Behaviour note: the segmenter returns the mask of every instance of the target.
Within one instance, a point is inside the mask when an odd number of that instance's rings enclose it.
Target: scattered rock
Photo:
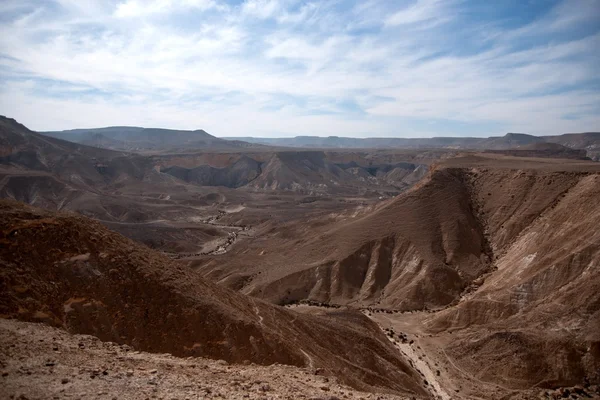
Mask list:
[[[260,390],[264,392],[272,391],[271,390],[271,389],[270,385],[266,384],[262,384],[264,385],[261,385]]]

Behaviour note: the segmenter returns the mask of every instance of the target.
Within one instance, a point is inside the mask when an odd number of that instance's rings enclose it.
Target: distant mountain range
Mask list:
[[[561,145],[569,148],[586,150],[588,157],[598,159],[600,152],[600,132],[587,132],[583,133],[572,133],[553,136],[537,136],[521,133],[509,133],[501,137],[478,138],[472,137],[444,137],[422,138],[355,138],[332,136],[327,137],[309,136],[298,136],[291,138],[267,138],[241,137],[225,138],[229,140],[274,146],[321,148],[445,148],[483,150],[501,150],[514,149],[538,143],[552,143]]]
[[[349,152],[345,154],[336,151],[283,149],[218,139],[203,131],[183,131],[122,127],[56,132],[53,137],[32,131],[12,118],[0,116],[0,198],[8,198],[49,209],[72,210],[107,222],[142,222],[160,219],[162,209],[146,202],[148,196],[136,197],[142,193],[150,193],[162,202],[163,197],[193,199],[194,204],[204,204],[205,197],[213,193],[211,187],[235,189],[244,187],[251,191],[291,191],[304,195],[322,195],[331,191],[343,195],[357,193],[369,197],[395,195],[409,188],[428,172],[427,163],[415,156],[407,161],[381,158],[360,152]],[[109,147],[145,149],[153,149],[153,155],[141,152],[114,150]],[[213,163],[195,152],[214,155]],[[174,200],[172,204],[181,214],[189,212],[189,208],[180,209]],[[86,140],[100,137],[104,138],[93,145]],[[64,139],[79,139],[78,143]],[[256,146],[256,150],[242,148]],[[187,156],[182,152],[192,150]]]
[[[121,126],[89,129],[79,129],[60,131],[39,132],[44,135],[85,145],[116,150],[132,151],[153,150],[167,150],[188,149],[192,148],[199,149],[209,148],[214,149],[229,148],[257,147],[261,145],[231,140],[224,140],[211,135],[203,130],[178,130]]]
[[[39,132],[44,135],[81,144],[113,150],[130,151],[182,151],[194,149],[207,149],[258,148],[264,146],[325,149],[343,148],[360,149],[386,148],[431,149],[436,148],[474,150],[513,150],[517,149],[532,150],[533,145],[546,143],[564,146],[563,152],[566,156],[568,149],[584,150],[586,154],[580,153],[596,161],[600,160],[600,132],[570,133],[552,136],[536,136],[523,133],[508,133],[503,136],[483,138],[471,137],[396,138],[355,138],[335,136],[324,137],[314,136],[299,136],[287,138],[236,137],[218,138],[202,130],[180,130],[119,126],[102,128]],[[560,153],[560,149],[553,147],[552,151]],[[577,155],[571,153],[571,158]]]

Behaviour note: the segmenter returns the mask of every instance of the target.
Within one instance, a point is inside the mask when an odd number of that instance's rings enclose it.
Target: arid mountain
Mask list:
[[[211,253],[230,240],[237,230],[260,224],[270,219],[273,212],[281,214],[295,213],[296,202],[309,203],[335,194],[340,200],[329,201],[325,209],[332,211],[346,208],[349,202],[375,201],[379,198],[397,194],[411,186],[425,174],[430,159],[441,155],[429,151],[419,154],[376,152],[336,152],[290,151],[274,152],[265,148],[236,150],[223,149],[219,152],[199,152],[144,155],[103,149],[40,135],[11,119],[2,117],[0,121],[0,140],[2,151],[0,159],[0,197],[13,199],[52,210],[72,210],[101,221],[110,228],[152,247],[172,253]],[[237,221],[228,221],[229,226],[214,222],[214,218],[238,209],[246,210]],[[283,193],[285,197],[271,196],[275,193]]]
[[[340,218],[338,222],[322,226],[316,221],[305,221],[303,225],[286,226],[300,239],[292,242],[272,238],[271,250],[265,247],[264,239],[256,242],[249,241],[238,250],[244,253],[244,262],[271,265],[273,270],[247,281],[243,291],[280,303],[301,300],[310,300],[340,304],[358,304],[404,310],[442,307],[459,300],[461,293],[472,288],[478,278],[495,268],[495,260],[508,242],[549,206],[562,200],[561,195],[584,178],[598,175],[600,165],[592,162],[535,161],[506,157],[496,159],[491,156],[450,159],[437,165],[427,178],[409,191],[368,211],[349,213]],[[233,252],[229,257],[233,261],[230,269],[221,258],[219,268],[207,259],[209,271],[219,280],[231,273],[241,274],[244,270]],[[495,207],[501,208],[504,219],[493,225],[489,220],[490,212],[487,208],[492,200]],[[306,237],[301,233],[312,229],[312,235]],[[589,206],[593,211],[597,205],[590,202]],[[492,187],[499,192],[495,196]],[[253,260],[254,251],[258,258]]]
[[[157,151],[196,148],[213,149],[234,148],[253,147],[249,144],[239,141],[227,141],[213,136],[202,130],[196,130],[192,131],[150,128],[132,127],[112,127],[89,129],[78,129],[63,131],[40,132],[44,135],[87,145],[117,150],[134,151],[152,150]]]
[[[264,148],[254,152],[221,152],[221,159],[226,159],[225,163],[215,163],[210,160],[191,154],[145,156],[108,150],[48,137],[31,131],[14,120],[2,117],[0,121],[2,152],[1,164],[30,170],[47,172],[65,183],[76,185],[85,185],[90,191],[140,182],[155,184],[173,181],[173,177],[185,182],[201,186],[220,186],[234,188],[245,186],[254,190],[288,190],[307,193],[345,190],[350,191],[386,191],[397,192],[406,188],[420,178],[426,169],[425,165],[415,163],[378,161],[370,155],[357,154],[350,158],[335,153],[319,151],[270,151]],[[184,141],[191,135],[205,138],[211,136],[202,131],[175,131],[134,128],[103,128],[103,133],[93,132],[94,138],[104,140],[110,132],[118,140],[127,137],[141,140],[148,137],[156,137],[158,141],[171,142]],[[78,130],[57,136],[72,138],[89,131]],[[230,143],[216,138],[209,138],[207,143]],[[343,162],[349,158],[352,162]],[[203,161],[196,162],[195,158]]]
[[[516,149],[537,143],[556,143],[572,149],[585,150],[587,157],[597,160],[600,154],[600,132],[571,133],[552,136],[536,136],[523,133],[508,133],[504,136],[483,138],[465,137],[401,138],[353,138],[334,136],[325,137],[313,136],[299,136],[288,138],[235,137],[217,138],[201,130],[189,131],[133,127],[106,127],[108,128],[83,129],[49,132],[42,132],[42,134],[82,144],[115,150],[138,151],[167,151],[198,149],[210,149],[215,150],[231,148],[251,148],[263,145],[279,147],[299,147],[317,149],[383,149],[388,148],[421,149],[503,150]]]
[[[439,163],[424,180],[409,191],[370,210],[357,210],[327,224],[308,219],[301,225],[282,226],[279,230],[243,244],[217,261],[209,258],[199,259],[191,264],[223,284],[282,305],[307,300],[315,303],[342,304],[393,312],[394,317],[385,317],[399,327],[435,337],[421,340],[434,353],[442,347],[453,364],[448,370],[468,371],[468,378],[514,390],[571,386],[585,382],[600,383],[600,335],[600,263],[600,239],[597,228],[600,223],[600,209],[596,200],[600,194],[600,165],[592,162],[482,155],[452,158]],[[411,325],[402,322],[405,315],[395,312],[430,310]]]
[[[204,164],[207,160],[196,161],[201,164],[191,168],[171,164],[180,164],[189,165],[198,156],[193,155],[176,157],[172,156],[155,157],[156,162],[162,165],[160,171],[175,177],[185,182],[205,186],[222,186],[268,192],[287,191],[306,194],[359,194],[383,192],[396,194],[409,187],[421,178],[427,171],[427,165],[408,162],[382,162],[362,154],[347,154],[343,156],[330,152],[305,150],[301,151],[288,150],[272,152],[248,152],[235,155],[223,153],[223,158],[227,157],[226,165],[222,165],[220,161],[210,160],[216,166]]]
[[[0,196],[51,209],[71,209],[105,220],[122,220],[123,214],[131,212],[131,220],[140,220],[145,211],[142,207],[132,212],[127,205],[128,201],[117,195],[144,183],[145,187],[167,185],[173,179],[155,170],[151,159],[147,157],[91,147],[41,135],[31,131],[12,119],[0,117],[0,145],[2,152],[0,159]]]
[[[548,142],[561,144],[568,147],[573,148],[596,149],[600,148],[600,132],[587,132],[583,133],[568,133],[563,135],[547,137],[546,141]]]
[[[597,156],[600,148],[600,132],[589,132],[585,133],[573,133],[554,136],[536,136],[520,133],[509,133],[502,137],[477,138],[469,137],[444,137],[422,138],[350,138],[333,136],[329,137],[301,136],[290,138],[258,138],[248,137],[226,138],[233,140],[242,140],[246,142],[276,146],[302,147],[313,148],[425,148],[448,148],[469,150],[502,150],[519,148],[535,143],[556,143],[575,149],[586,150],[590,158]]]
[[[193,221],[201,221],[216,213],[214,205],[225,201],[224,189],[216,191],[200,186],[187,186],[168,174],[159,173],[152,158],[144,156],[91,147],[41,135],[31,131],[12,119],[0,117],[0,141],[2,152],[0,159],[0,197],[11,199],[52,210],[71,210],[100,220],[111,228],[151,246],[171,251],[200,251],[205,243],[228,238],[228,232],[217,227]]]
[[[146,180],[153,170],[147,158],[104,149],[96,148],[45,136],[34,132],[10,118],[0,117],[0,165],[10,166],[24,169],[51,173],[58,178],[76,185],[81,185],[92,190],[100,188],[105,185],[118,182],[122,184],[130,180]]]
[[[299,237],[296,241],[281,241],[281,249],[276,245],[280,242],[274,237],[271,246],[264,248],[265,241],[246,243],[251,249],[239,248],[245,255],[242,260],[233,253],[229,256],[233,262],[230,268],[221,259],[218,266],[209,261],[206,267],[217,281],[230,274],[248,274],[253,277],[245,281],[244,292],[282,304],[302,300],[308,300],[337,304],[386,307],[393,309],[408,310],[440,307],[458,299],[461,293],[470,282],[489,270],[491,253],[484,233],[485,228],[474,212],[474,205],[471,201],[469,177],[454,169],[438,169],[424,182],[412,190],[370,211],[347,216],[338,222],[322,226],[316,225],[317,221],[307,221],[286,236]],[[256,277],[252,268],[248,272],[239,262],[260,265],[263,273]],[[251,256],[254,252],[259,256],[255,261]],[[267,265],[273,269],[265,271]],[[220,270],[223,275],[215,275]]]
[[[501,154],[520,157],[529,157],[554,158],[571,159],[584,160],[589,159],[587,150],[581,149],[570,148],[557,143],[543,142],[538,142],[522,146],[515,149],[501,150],[486,150],[487,153]]]
[[[432,331],[466,329],[452,348],[457,356],[475,375],[487,380],[494,377],[516,387],[540,382],[541,385],[575,385],[587,379],[597,383],[600,379],[600,235],[597,228],[600,221],[600,210],[597,200],[600,195],[600,174],[587,171],[556,171],[533,175],[529,172],[513,172],[507,180],[506,174],[487,172],[477,176],[478,200],[490,233],[491,245],[495,255],[494,272],[481,281],[481,285],[475,293],[464,295],[458,305],[437,314],[428,324]],[[459,355],[466,350],[471,357],[489,360],[489,367],[484,371],[477,371],[476,367]],[[518,354],[515,365],[510,369],[503,366],[503,359],[509,353]]]
[[[588,157],[596,161],[600,161],[600,132],[588,132],[584,133],[571,133],[548,138],[548,142],[561,144],[567,147],[577,149],[586,149]]]
[[[237,363],[250,362],[266,365],[277,363],[318,368],[357,388],[423,396],[427,394],[416,371],[404,360],[375,324],[359,313],[340,310],[325,316],[304,315],[243,296],[208,282],[187,268],[179,266],[167,258],[108,230],[94,221],[71,214],[58,214],[33,208],[14,202],[1,201],[0,206],[0,269],[2,288],[0,299],[0,314],[5,318],[42,322],[76,333],[92,334],[102,340],[128,344],[140,350],[186,356],[215,358]]]
[[[42,136],[7,118],[0,119],[0,195],[52,210],[70,210],[99,219],[101,224],[76,215],[44,211],[10,201],[0,204],[0,315],[27,321],[45,322],[73,333],[85,333],[151,353],[170,352],[172,358],[194,356],[224,359],[235,363],[288,364],[336,377],[355,388],[417,397],[535,399],[600,396],[600,272],[599,210],[600,164],[582,159],[595,149],[595,134],[567,135],[564,144],[517,133],[487,140],[489,149],[482,152],[460,150],[460,139],[444,138],[446,149],[287,149],[255,148],[189,149],[142,155],[104,149]],[[11,349],[10,373],[24,369]],[[22,328],[7,324],[0,334],[12,337]],[[156,354],[139,354],[144,365],[154,365]],[[109,143],[120,140],[96,133],[92,140]],[[232,369],[242,374],[254,374],[252,364],[244,367]],[[25,341],[16,338],[12,343],[19,349]],[[116,230],[144,246],[105,229]]]

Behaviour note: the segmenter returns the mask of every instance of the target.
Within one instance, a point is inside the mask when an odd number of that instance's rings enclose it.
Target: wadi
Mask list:
[[[2,391],[10,398],[36,398],[330,398],[587,398],[600,396],[600,232],[600,165],[575,148],[518,144],[508,139],[502,150],[432,148],[422,149],[297,149],[226,141],[195,130],[165,136],[185,143],[201,139],[203,144],[188,151],[164,145],[158,153],[151,143],[163,143],[163,132],[120,130],[119,139],[132,144],[142,135],[148,149],[114,148],[68,141],[30,130],[13,119],[1,117],[1,260]]]
[[[600,0],[491,1],[455,0],[1,0],[0,5],[0,400],[198,400],[202,399],[317,400],[517,400],[600,399],[600,11]]]

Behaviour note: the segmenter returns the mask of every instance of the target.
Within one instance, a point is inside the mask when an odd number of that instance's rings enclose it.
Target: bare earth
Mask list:
[[[149,148],[141,154],[91,147],[37,134],[9,118],[0,119],[0,399],[133,398],[194,399],[198,398],[415,399],[580,399],[600,397],[600,163],[581,159],[596,144],[597,134],[576,135],[582,145],[570,148],[552,143],[514,146],[515,141],[538,139],[513,134],[493,139],[492,151],[482,153],[457,149],[291,149],[227,144],[200,131],[176,133],[180,139],[206,137],[208,148]]]
[[[323,376],[320,370],[293,367],[279,364],[269,366],[245,365],[231,365],[224,361],[193,357],[181,358],[166,354],[156,354],[134,351],[131,347],[110,342],[103,342],[90,335],[71,335],[62,330],[39,324],[0,319],[0,372],[0,399],[221,399],[302,399],[323,400],[346,399],[408,399],[400,396],[360,392],[339,383],[336,378]]]

